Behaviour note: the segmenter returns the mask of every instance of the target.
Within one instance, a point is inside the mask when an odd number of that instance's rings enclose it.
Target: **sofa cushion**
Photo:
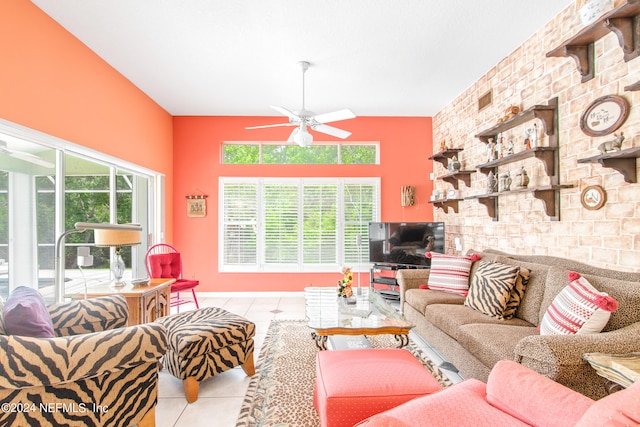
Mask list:
[[[509,320],[500,320],[486,315],[463,305],[443,304],[434,304],[427,307],[425,311],[425,318],[444,333],[459,341],[461,334],[461,326],[468,324],[494,324],[498,325],[533,326],[529,323],[521,319],[516,318]]]
[[[585,412],[575,427],[604,426],[609,427],[634,425],[636,426],[640,424],[640,400],[638,397],[640,394],[640,380],[626,389],[616,392],[597,401]]]
[[[431,264],[429,277],[427,285],[429,289],[453,293],[466,296],[468,292],[469,282],[469,272],[474,260],[478,259],[477,255],[469,257],[465,256],[447,255],[434,252],[429,252],[425,255],[431,259]]]
[[[579,333],[599,333],[609,320],[611,313],[617,309],[618,305],[617,301],[605,293],[598,291],[585,279],[575,272],[571,272],[568,276],[570,282],[554,299],[543,318],[540,327],[540,335],[569,335]]]
[[[547,276],[549,270],[549,266],[521,261],[502,256],[498,256],[495,261],[505,264],[518,266],[529,271],[529,279],[526,287],[526,291],[522,300],[516,309],[515,317],[521,318],[534,325],[538,325],[540,321],[540,307],[544,295]]]
[[[414,426],[446,427],[471,425],[499,427],[516,427],[529,425],[518,420],[490,405],[485,401],[486,385],[477,379],[469,379],[429,396],[417,398],[380,414],[370,417],[353,427],[391,427],[407,425]]]
[[[420,313],[424,314],[427,306],[434,304],[456,304],[461,305],[465,302],[465,297],[461,295],[445,292],[437,291],[426,289],[408,289],[404,296],[405,302],[411,306]]]
[[[516,267],[494,262],[480,261],[480,264],[474,276],[472,277],[468,295],[465,301],[464,305],[469,307],[482,313],[499,319],[503,319],[503,313],[510,298],[511,292],[514,287],[520,268]]]
[[[590,275],[631,282],[640,282],[640,272],[627,272],[611,269],[600,268],[595,266],[570,259],[546,255],[514,255],[506,253],[502,253],[503,256],[517,260],[541,264],[559,268],[570,271],[576,271],[584,275]],[[501,253],[490,248],[482,252],[483,256],[493,253]]]
[[[42,338],[54,338],[54,333],[53,326],[51,318],[45,304],[44,300],[37,290],[24,286],[19,286],[12,291],[4,305],[3,312],[4,321],[7,335],[15,335]]]
[[[496,324],[467,324],[459,326],[458,341],[465,349],[471,353],[486,366],[490,368],[494,366],[498,361],[505,359],[513,360],[515,357],[515,348],[521,339],[529,336],[538,334],[536,326],[530,325],[505,325],[505,320]]]
[[[564,426],[573,426],[594,402],[589,398],[571,390],[533,370],[511,361],[504,360],[497,363],[492,370],[487,381],[487,400],[490,404],[528,424],[539,426],[545,425]]]

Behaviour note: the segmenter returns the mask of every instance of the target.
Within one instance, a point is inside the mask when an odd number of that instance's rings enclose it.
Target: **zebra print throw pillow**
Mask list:
[[[503,319],[504,312],[515,284],[520,268],[520,267],[507,265],[495,262],[491,262],[481,261],[477,270],[471,281],[469,292],[465,301],[464,305],[495,318]]]
[[[503,318],[506,320],[513,318],[524,296],[528,283],[530,276],[530,272],[527,268],[520,267],[519,275],[517,275],[515,284],[512,290],[511,289],[509,300],[505,309],[503,313]]]

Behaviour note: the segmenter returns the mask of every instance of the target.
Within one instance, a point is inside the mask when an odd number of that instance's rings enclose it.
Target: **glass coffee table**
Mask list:
[[[371,335],[392,334],[399,342],[399,348],[404,346],[409,342],[408,334],[415,325],[405,320],[403,316],[391,306],[378,294],[369,288],[360,288],[362,294],[355,296],[356,304],[347,304],[343,298],[338,297],[336,287],[307,287],[305,291],[306,315],[309,327],[314,330],[311,334],[318,348],[322,350],[327,350],[327,337],[335,335]]]

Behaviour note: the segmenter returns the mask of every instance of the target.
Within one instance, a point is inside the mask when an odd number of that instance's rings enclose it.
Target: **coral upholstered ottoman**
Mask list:
[[[333,427],[352,426],[370,416],[392,408],[415,398],[436,392],[442,389],[439,383],[421,363],[409,351],[402,349],[360,349],[350,350],[322,351],[318,353],[316,363],[316,382],[314,392],[314,405],[318,413],[322,427]]]

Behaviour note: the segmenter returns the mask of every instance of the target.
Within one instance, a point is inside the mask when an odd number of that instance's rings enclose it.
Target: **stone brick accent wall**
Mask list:
[[[523,110],[537,104],[546,104],[550,98],[558,97],[559,125],[559,183],[575,185],[560,192],[560,221],[551,221],[545,214],[542,203],[530,193],[507,194],[500,197],[498,206],[499,220],[494,222],[488,215],[486,207],[475,200],[459,201],[459,214],[434,207],[434,220],[446,222],[447,253],[455,253],[454,238],[461,238],[462,250],[493,248],[514,253],[552,255],[583,261],[599,267],[616,268],[623,271],[640,271],[640,183],[626,183],[620,173],[597,164],[579,164],[576,160],[599,154],[596,146],[614,136],[589,137],[580,130],[580,117],[590,103],[603,95],[622,95],[631,105],[629,117],[619,130],[626,134],[622,149],[640,146],[640,91],[625,91],[624,87],[640,81],[640,57],[625,63],[616,35],[610,33],[595,43],[596,78],[582,84],[573,58],[547,58],[545,54],[560,45],[582,28],[578,13],[579,3],[566,9],[493,68],[435,116],[433,122],[433,153],[440,151],[440,144],[444,139],[449,147],[465,149],[459,155],[464,170],[486,162],[486,145],[473,135],[494,126],[509,106],[516,105]],[[530,186],[549,184],[541,162],[533,157],[525,160],[500,167],[500,173],[514,172],[524,165],[531,179]],[[581,190],[590,185],[601,185],[607,193],[607,202],[600,210],[585,210],[580,203]],[[459,192],[462,197],[486,193],[486,175],[477,172],[472,174],[470,188],[460,181]],[[517,152],[523,149],[524,131],[534,123],[543,126],[538,119],[505,133],[513,138]],[[478,98],[491,89],[493,97],[492,104],[478,112]],[[434,188],[447,192],[452,185],[436,179]],[[436,161],[433,168],[436,178],[448,172]],[[539,145],[548,145],[545,137]],[[468,61],[474,61],[471,52]]]

